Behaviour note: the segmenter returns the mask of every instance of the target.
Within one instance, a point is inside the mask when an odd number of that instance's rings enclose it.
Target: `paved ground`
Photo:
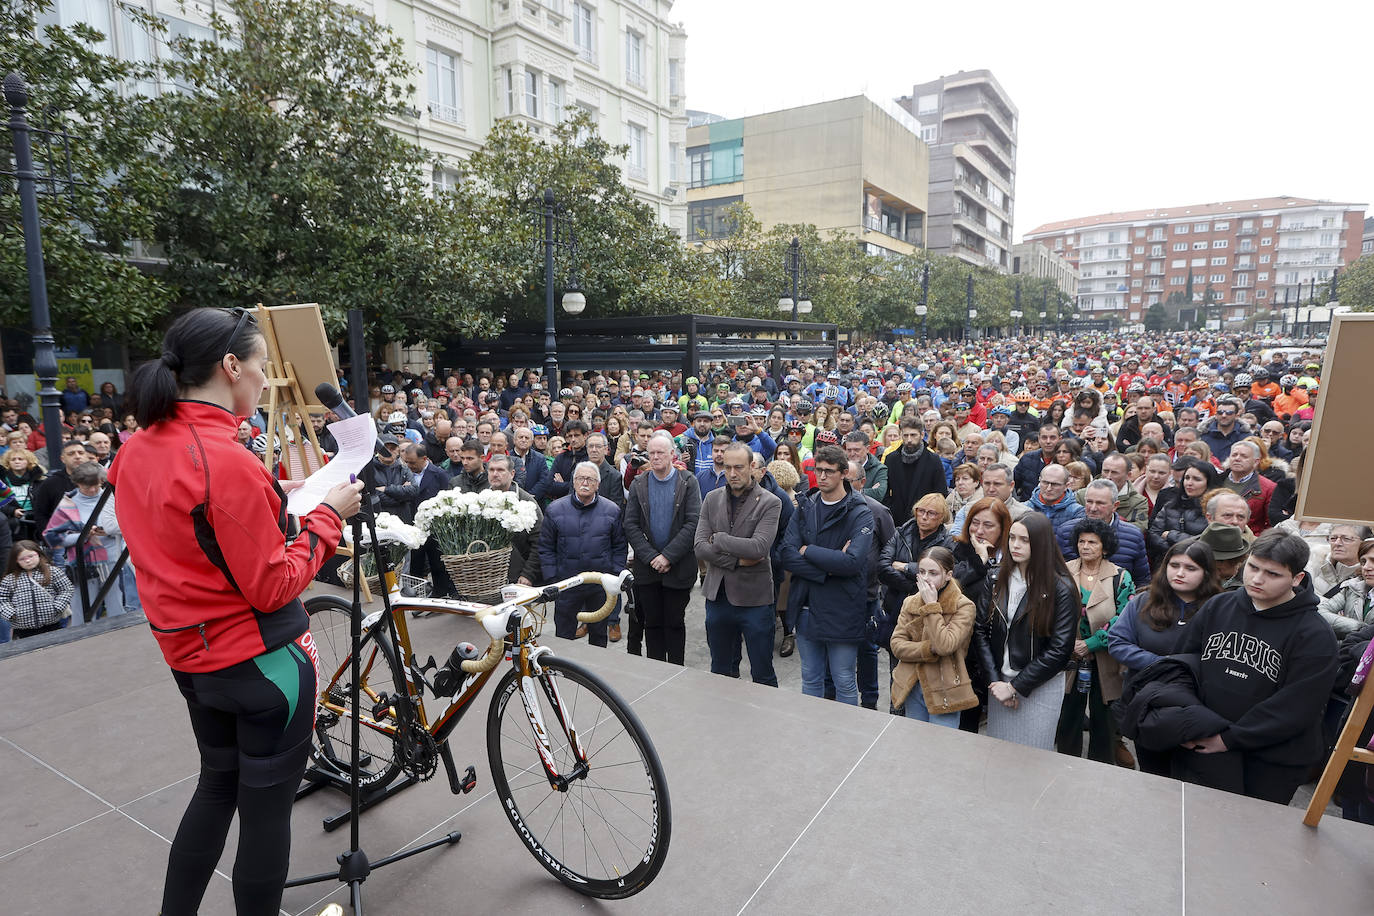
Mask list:
[[[693,665],[683,669],[575,643],[552,641],[557,652],[590,665],[634,705],[658,748],[672,789],[673,832],[668,863],[655,883],[635,898],[609,905],[576,896],[549,878],[517,841],[489,790],[480,712],[462,720],[453,738],[460,764],[476,763],[481,782],[475,794],[454,798],[440,780],[409,789],[363,817],[363,846],[375,857],[456,828],[465,833],[461,844],[376,872],[364,886],[370,913],[761,913],[995,911],[1026,913],[1368,913],[1374,882],[1368,863],[1371,828],[1329,818],[1316,831],[1302,826],[1300,811],[800,696],[796,656],[778,664],[785,688],[773,690],[700,672],[705,655],[699,602],[694,611]],[[196,761],[182,702],[146,630],[133,627],[0,660],[0,774],[0,882],[4,914],[149,913],[155,910],[169,841],[194,784]],[[346,834],[321,832],[320,818],[344,806],[342,796],[319,792],[295,806],[292,874],[323,871],[346,843]],[[414,622],[420,657],[476,635],[471,622],[435,618]],[[208,916],[233,912],[229,881],[234,835],[201,910]],[[285,913],[311,914],[340,894],[326,886],[288,891]]]

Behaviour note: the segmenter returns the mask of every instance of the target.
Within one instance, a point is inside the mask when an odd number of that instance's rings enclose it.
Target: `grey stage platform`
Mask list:
[[[653,886],[635,898],[611,904],[580,897],[553,881],[524,850],[493,800],[481,735],[486,697],[456,732],[456,762],[478,764],[479,791],[455,799],[441,777],[408,790],[363,816],[364,848],[375,858],[426,837],[461,828],[462,843],[379,871],[364,886],[370,914],[735,913],[1367,913],[1374,909],[1374,830],[1328,817],[1317,831],[1302,826],[1299,811],[947,730],[594,648],[550,639],[557,651],[596,667],[638,710],[661,753],[670,783],[674,825],[669,861]],[[197,764],[184,706],[148,632],[140,626],[0,660],[0,912],[7,914],[151,914],[157,910],[167,848],[193,786]],[[345,806],[344,796],[325,791],[304,799],[295,809],[292,875],[325,871],[348,842],[346,829],[324,834],[319,819]],[[473,634],[464,620],[416,621],[422,658]],[[231,835],[221,875],[213,878],[202,913],[232,914],[229,874],[236,835]],[[317,913],[331,885],[287,891],[287,913]]]

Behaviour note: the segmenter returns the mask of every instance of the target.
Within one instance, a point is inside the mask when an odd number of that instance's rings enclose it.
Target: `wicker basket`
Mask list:
[[[478,540],[470,543],[466,554],[442,556],[441,560],[459,596],[465,599],[484,602],[499,601],[501,588],[507,584],[512,547],[491,549],[485,541]]]

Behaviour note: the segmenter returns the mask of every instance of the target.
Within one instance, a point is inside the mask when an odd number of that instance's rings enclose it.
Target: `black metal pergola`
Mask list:
[[[772,361],[774,378],[781,380],[782,364],[804,359],[837,360],[837,325],[830,324],[685,314],[673,316],[632,316],[612,318],[564,319],[557,331],[557,357],[560,368],[577,370],[636,369],[682,370],[684,377],[697,374],[704,363]],[[545,339],[542,325],[513,323],[498,339],[460,338],[436,342],[436,365],[445,367],[518,369],[539,367],[545,360]]]

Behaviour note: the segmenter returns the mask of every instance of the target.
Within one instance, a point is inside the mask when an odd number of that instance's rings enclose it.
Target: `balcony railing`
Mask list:
[[[1257,234],[1258,230],[1252,227],[1250,228],[1241,228],[1236,231],[1236,236],[1253,236]]]

